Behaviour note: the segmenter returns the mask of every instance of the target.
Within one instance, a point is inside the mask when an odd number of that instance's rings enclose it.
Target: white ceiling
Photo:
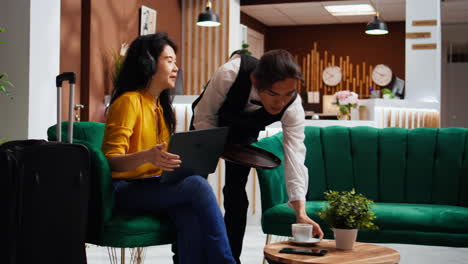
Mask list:
[[[374,8],[380,12],[381,18],[385,21],[405,21],[405,0],[354,0],[350,1],[344,1],[309,2],[265,5],[253,5],[241,6],[241,11],[258,20],[268,26],[287,26],[302,25],[325,24],[352,23],[367,23],[372,20],[373,15],[351,16],[333,16],[324,9],[324,5],[343,4],[371,4]],[[442,23],[446,24],[453,23],[468,23],[468,0],[445,0],[442,4]]]

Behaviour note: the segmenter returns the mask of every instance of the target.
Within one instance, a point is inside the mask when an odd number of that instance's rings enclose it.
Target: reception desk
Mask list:
[[[390,99],[365,99],[360,101],[360,105],[367,107],[368,120],[359,120],[359,114],[357,109],[353,109],[351,116],[351,120],[347,121],[339,120],[314,120],[306,119],[306,126],[318,126],[322,127],[335,125],[351,127],[358,126],[370,126],[379,128],[390,127],[415,128],[418,127],[432,127],[436,128],[440,127],[440,123],[439,104],[428,102],[414,102],[406,100]],[[177,122],[176,131],[188,131],[192,115],[191,104],[198,96],[176,96],[173,102],[176,114]],[[279,121],[267,127],[266,131],[260,136],[270,135],[281,130]]]
[[[414,128],[421,127],[427,127],[440,128],[440,122],[439,103],[433,102],[423,102],[393,99],[366,99],[364,100],[360,100],[360,104],[367,107],[369,119],[375,121],[375,126],[379,128],[390,127]]]
[[[196,96],[175,96],[173,103],[177,120],[176,129],[177,132],[189,130],[190,122],[192,115],[191,103],[198,97]],[[347,121],[337,120],[321,120],[323,119],[315,120],[307,119],[305,125],[308,126],[317,126],[321,127],[330,126],[334,126],[336,125],[349,127],[360,126],[368,126],[377,127],[375,120],[351,120]],[[267,126],[266,131],[260,135],[260,137],[281,131],[281,126],[280,122],[277,122]]]

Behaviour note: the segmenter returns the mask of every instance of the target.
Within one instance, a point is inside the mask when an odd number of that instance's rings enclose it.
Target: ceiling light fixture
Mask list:
[[[373,20],[367,24],[365,33],[371,35],[383,35],[388,34],[388,30],[387,26],[385,22],[379,18],[379,13],[377,12]]]
[[[380,20],[377,3],[379,1],[375,0],[376,10],[377,10],[376,15],[375,15],[373,20],[367,24],[366,28],[365,33],[371,35],[383,35],[388,34],[388,29],[386,23],[382,20],[381,19]]]
[[[216,27],[222,25],[219,21],[219,16],[211,10],[212,5],[211,1],[207,1],[206,7],[205,11],[199,14],[198,19],[196,24],[199,26],[210,27]]]
[[[350,16],[369,15],[373,15],[376,13],[374,8],[371,5],[367,4],[358,4],[356,5],[334,5],[324,6],[324,7],[331,15],[336,16]]]

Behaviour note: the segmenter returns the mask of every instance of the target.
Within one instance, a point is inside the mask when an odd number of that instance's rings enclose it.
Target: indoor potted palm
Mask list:
[[[336,191],[329,191],[325,192],[325,198],[329,203],[318,213],[319,217],[331,226],[335,237],[337,249],[352,249],[356,240],[358,229],[379,229],[373,222],[376,217],[371,210],[373,207],[373,201],[368,199],[363,194],[357,194],[354,189],[353,190],[340,192]]]
[[[0,95],[3,94],[10,97],[11,98],[13,98],[8,89],[9,88],[13,87],[13,84],[8,80],[8,76],[7,73],[0,73]],[[0,27],[0,32],[4,32],[5,30],[5,28]],[[0,43],[4,43],[4,41],[0,41]]]
[[[12,83],[8,80],[8,76],[7,73],[0,73],[0,97],[2,94],[8,96],[12,99],[13,99],[13,97],[11,93],[9,92],[8,88],[14,87]],[[0,138],[0,145],[6,142],[8,140],[5,138]],[[4,32],[5,30],[5,28],[0,27],[0,32]],[[0,41],[0,45],[2,43],[4,43],[4,41]]]

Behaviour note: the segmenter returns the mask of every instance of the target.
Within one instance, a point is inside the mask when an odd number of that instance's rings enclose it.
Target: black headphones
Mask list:
[[[139,66],[144,75],[149,78],[156,72],[156,62],[154,58],[150,53],[149,50],[149,46],[150,45],[146,44],[152,40],[147,38],[142,38],[141,41],[142,41],[141,46],[141,52],[140,56],[138,60],[139,62]]]

